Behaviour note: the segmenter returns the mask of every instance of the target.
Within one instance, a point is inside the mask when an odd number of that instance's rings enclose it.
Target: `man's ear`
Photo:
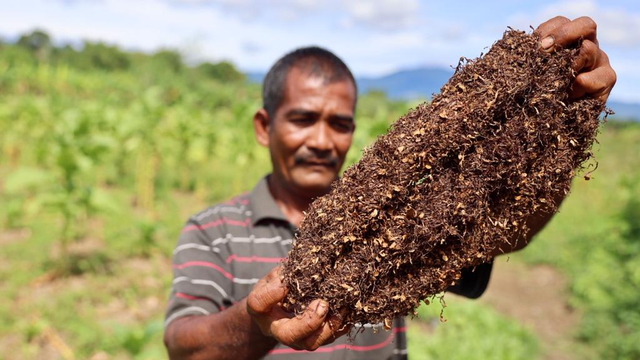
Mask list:
[[[253,120],[254,130],[254,134],[258,143],[263,146],[268,147],[269,145],[269,136],[271,121],[268,112],[264,108],[260,108],[254,115]]]

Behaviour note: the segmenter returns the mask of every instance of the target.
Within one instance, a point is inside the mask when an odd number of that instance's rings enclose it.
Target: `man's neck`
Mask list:
[[[272,174],[268,178],[268,183],[269,189],[276,203],[285,216],[294,226],[299,227],[303,216],[303,212],[307,210],[309,206],[314,199],[314,197],[304,196],[297,193],[288,187],[286,183],[285,183]]]

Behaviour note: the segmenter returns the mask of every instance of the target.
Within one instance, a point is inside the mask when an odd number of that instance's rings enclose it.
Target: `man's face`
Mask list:
[[[284,96],[271,121],[269,132],[269,147],[275,176],[300,195],[315,197],[327,192],[332,181],[336,179],[349,149],[355,127],[353,118],[356,95],[354,86],[350,80],[327,83],[322,77],[310,75],[294,67],[289,72],[286,78]]]

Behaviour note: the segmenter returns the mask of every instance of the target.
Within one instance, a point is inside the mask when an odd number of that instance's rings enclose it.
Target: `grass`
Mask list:
[[[479,359],[516,360],[537,359],[540,352],[536,337],[530,330],[486,306],[473,301],[457,298],[447,297],[447,306],[444,312],[445,323],[439,320],[441,308],[437,301],[429,306],[422,305],[418,310],[419,319],[409,322],[408,333],[408,346],[410,359],[415,360],[454,359],[468,360]]]

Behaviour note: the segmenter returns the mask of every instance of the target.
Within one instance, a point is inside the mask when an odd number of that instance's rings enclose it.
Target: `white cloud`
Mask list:
[[[213,5],[248,20],[275,15],[277,20],[290,21],[315,15],[319,12],[323,12],[334,17],[341,18],[340,22],[344,28],[351,28],[356,24],[367,28],[385,31],[406,29],[416,24],[419,10],[419,0],[408,0],[399,2],[395,0],[352,0],[344,2],[337,0],[320,1],[312,0],[161,0],[185,5],[196,6]]]
[[[346,6],[349,18],[352,22],[370,27],[375,29],[386,30],[395,30],[407,28],[417,24],[418,13],[419,4],[417,0],[400,1],[392,0],[350,0]]]
[[[570,19],[574,19],[581,16],[590,16],[598,25],[598,38],[601,44],[623,48],[636,47],[640,45],[640,13],[600,4],[593,0],[587,0],[577,1],[569,0],[546,6],[533,15],[529,14],[518,14],[511,17],[517,26],[528,26],[534,20],[540,23],[558,15],[564,16]]]
[[[9,34],[20,34],[35,28],[43,28],[53,36],[54,40],[72,40],[85,39],[112,43],[130,49],[149,51],[167,47],[175,48],[184,52],[190,60],[217,60],[228,59],[238,63],[238,59],[246,59],[246,42],[260,43],[266,39],[281,37],[282,31],[241,20],[237,17],[226,16],[221,10],[212,7],[196,8],[189,6],[177,6],[166,1],[140,0],[133,1],[121,0],[105,0],[98,2],[75,2],[72,7],[61,3],[32,0],[25,0],[20,6],[7,6],[3,8],[3,20],[0,24],[0,33]]]
[[[308,15],[313,11],[326,6],[329,3],[318,2],[314,0],[160,0],[177,4],[196,6],[214,5],[225,11],[229,12],[245,20],[254,20],[274,13],[279,20],[290,21]]]

